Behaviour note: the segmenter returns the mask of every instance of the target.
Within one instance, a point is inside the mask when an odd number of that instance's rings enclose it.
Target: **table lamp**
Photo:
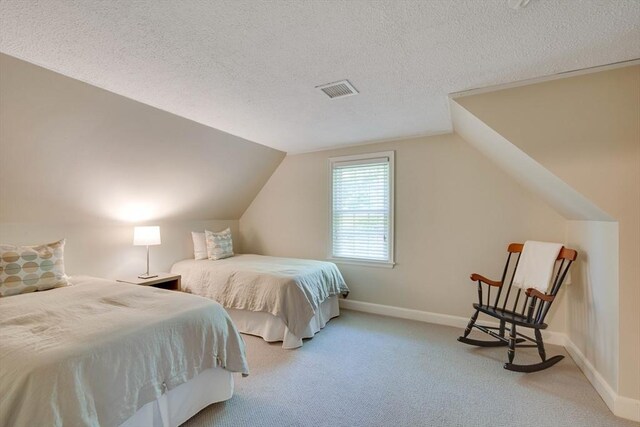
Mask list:
[[[146,273],[139,275],[138,278],[147,279],[157,277],[157,274],[152,276],[149,272],[149,245],[157,245],[161,244],[160,230],[160,226],[136,226],[134,229],[134,233],[133,244],[136,246],[147,246],[147,264]]]

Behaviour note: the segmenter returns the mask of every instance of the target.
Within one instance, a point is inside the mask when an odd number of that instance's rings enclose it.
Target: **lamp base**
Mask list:
[[[158,277],[158,275],[156,274],[142,274],[138,276],[138,278],[143,279],[148,279]]]

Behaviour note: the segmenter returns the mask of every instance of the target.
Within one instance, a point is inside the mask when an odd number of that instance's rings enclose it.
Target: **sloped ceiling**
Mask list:
[[[594,203],[558,177],[466,109],[454,99],[451,102],[452,119],[455,131],[468,142],[508,173],[521,184],[536,194],[567,219],[584,220],[613,221],[612,217]]]
[[[624,66],[532,84],[474,94],[461,95],[451,100],[455,131],[508,171],[517,179],[545,197],[554,207],[568,219],[591,220],[617,220],[637,208],[639,202],[638,185],[640,181],[640,61],[634,61],[633,65]]]
[[[0,53],[0,222],[38,222],[51,223],[108,220],[137,222],[162,219],[238,219],[283,158],[284,153],[228,134],[123,97]]]
[[[145,1],[53,0],[45,1],[3,0],[0,4],[0,51],[237,136],[291,153],[368,141],[451,131],[446,94],[476,87],[510,82],[640,57],[640,2],[622,0],[600,1],[532,0],[524,10],[509,9],[507,0],[429,1],[208,1]],[[361,93],[356,96],[331,101],[314,86],[348,78]]]

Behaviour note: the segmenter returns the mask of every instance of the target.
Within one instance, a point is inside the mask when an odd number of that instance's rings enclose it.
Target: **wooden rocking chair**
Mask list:
[[[550,367],[562,360],[564,356],[558,355],[547,359],[542,338],[541,330],[547,328],[544,320],[563,283],[570,266],[577,256],[577,251],[562,247],[554,266],[552,287],[548,293],[543,293],[533,288],[524,291],[524,297],[521,301],[522,289],[517,287],[512,291],[514,275],[523,249],[523,244],[513,243],[508,246],[508,258],[500,281],[494,281],[475,273],[470,276],[472,281],[477,281],[478,291],[478,303],[472,304],[475,310],[463,334],[458,341],[471,345],[483,347],[489,347],[508,346],[508,363],[505,363],[504,368],[512,371],[523,372],[536,372]],[[513,363],[516,347],[537,347],[542,362],[529,365],[519,365]],[[499,320],[499,327],[484,326],[476,324],[477,317],[481,312]],[[471,339],[467,337],[474,327],[496,339],[488,341]],[[535,339],[517,332],[516,326],[533,329],[535,335]],[[497,288],[495,299],[491,300],[491,288]],[[485,302],[483,302],[483,283],[487,285]],[[509,331],[509,337],[505,337],[505,331]],[[528,341],[535,344],[519,344]],[[505,282],[509,275],[510,281]]]

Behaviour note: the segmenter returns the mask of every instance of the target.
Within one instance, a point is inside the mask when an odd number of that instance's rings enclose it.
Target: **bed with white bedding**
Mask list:
[[[175,263],[170,271],[174,274],[180,274],[183,291],[215,300],[226,308],[240,332],[260,336],[268,341],[283,341],[283,348],[295,348],[301,346],[303,338],[310,338],[322,328],[330,319],[339,315],[338,300],[339,295],[346,297],[349,291],[340,272],[334,263],[321,261],[245,254],[218,260],[185,260]]]
[[[178,425],[212,402],[229,399],[233,391],[233,372],[248,374],[243,340],[225,310],[215,302],[187,294],[93,278],[84,277],[71,280],[73,285],[50,290],[0,298],[0,415],[3,425],[20,426],[48,425],[55,426],[160,426]]]

